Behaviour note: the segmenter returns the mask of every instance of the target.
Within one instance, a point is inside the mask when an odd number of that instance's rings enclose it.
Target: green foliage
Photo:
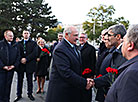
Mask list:
[[[57,27],[53,28],[51,28],[49,29],[47,34],[40,34],[39,36],[46,40],[47,41],[51,41],[52,43],[53,40],[57,40],[57,36],[59,32],[63,32],[64,29],[60,26],[58,25]]]
[[[100,36],[102,30],[105,29],[106,29],[112,25],[120,23],[124,24],[124,25],[126,28],[127,29],[129,25],[129,21],[124,19],[124,17],[120,17],[116,19],[113,19],[112,16],[115,12],[115,8],[111,5],[110,6],[102,5],[98,6],[100,7],[93,7],[92,10],[91,8],[89,13],[88,11],[88,16],[90,19],[89,21],[85,21],[83,24],[83,28],[86,32],[88,35],[88,36],[91,40],[95,40],[93,39],[97,40],[98,37],[99,39],[99,34]]]
[[[41,34],[46,34],[48,28],[51,28],[56,26],[57,20],[55,17],[55,15],[51,15],[52,11],[50,6],[48,6],[48,3],[44,3],[44,0],[0,0],[0,25],[0,33],[2,36],[2,31],[6,29],[12,29],[14,31],[15,35],[20,37],[21,35],[22,30],[27,29],[31,31],[31,35],[32,37],[36,37],[36,35],[40,33]]]

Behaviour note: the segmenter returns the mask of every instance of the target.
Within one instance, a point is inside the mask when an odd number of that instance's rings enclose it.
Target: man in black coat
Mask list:
[[[110,46],[114,46],[110,49],[114,49],[113,48],[115,49],[105,57],[102,64],[101,65],[100,70],[100,74],[101,74],[104,76],[96,79],[94,79],[95,85],[98,88],[103,88],[104,86],[104,90],[100,92],[97,93],[97,95],[100,94],[98,99],[98,97],[95,98],[99,101],[102,102],[104,102],[104,94],[106,95],[110,86],[110,82],[109,81],[111,80],[107,80],[110,78],[108,78],[108,74],[106,70],[107,67],[111,67],[116,69],[126,61],[126,60],[122,55],[121,51],[122,39],[125,34],[126,34],[126,30],[124,26],[122,25],[116,24],[118,25],[114,25],[108,28],[108,33],[106,34],[108,38],[108,43]],[[103,95],[100,93],[104,93]]]
[[[29,100],[35,100],[32,94],[33,92],[33,83],[32,79],[34,70],[35,72],[36,66],[37,50],[37,46],[36,42],[32,40],[28,37],[30,37],[30,35],[29,31],[25,30],[24,29],[22,36],[23,34],[23,40],[18,43],[21,56],[20,64],[18,69],[17,70],[18,77],[17,92],[17,96],[14,102],[15,102],[21,99],[22,97],[22,88],[23,84],[24,72],[26,72],[27,81],[28,89],[28,93],[27,93],[29,98],[31,99]]]
[[[122,51],[123,56],[127,59],[129,60],[125,62],[125,63],[118,68],[120,74],[113,84],[108,92],[107,96],[105,100],[105,102],[137,102],[138,100],[138,78],[137,80],[138,76],[138,24],[129,28],[126,35],[125,36],[123,40]]]
[[[48,89],[47,93],[46,102],[88,102],[82,100],[83,96],[82,95],[83,90],[89,90],[92,84],[91,81],[90,77],[86,79],[82,77],[81,64],[81,60],[79,56],[79,54],[76,48],[75,49],[76,42],[78,39],[78,33],[75,27],[69,27],[64,30],[64,37],[62,41],[58,44],[53,53],[53,59],[52,70],[49,82]]]
[[[81,54],[82,66],[82,76],[85,78],[94,78],[95,72],[96,57],[96,51],[94,47],[87,42],[88,38],[87,39],[87,34],[83,33],[82,32],[79,36],[79,44],[80,42],[79,49]],[[84,100],[88,102],[91,102],[92,98],[92,90],[86,90],[83,92],[85,96],[84,95]],[[89,73],[85,73],[85,70],[88,69],[88,67],[90,71]]]
[[[19,51],[17,45],[17,43],[12,41],[14,40],[13,39],[14,35],[12,31],[10,30],[6,30],[4,33],[4,40],[0,41],[0,102],[10,102],[10,95],[11,87],[14,71],[14,69],[18,67],[19,63],[19,58],[20,60],[19,54],[20,56]]]
[[[51,51],[52,53],[54,49],[58,43],[60,43],[63,38],[63,33],[61,32],[59,32],[57,38],[58,36],[57,40],[58,38],[58,41],[54,43],[52,47],[51,46]]]

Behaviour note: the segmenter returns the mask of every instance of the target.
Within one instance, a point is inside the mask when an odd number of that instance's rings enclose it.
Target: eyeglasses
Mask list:
[[[87,37],[78,37],[84,39]]]
[[[110,37],[113,36],[115,37],[117,34],[113,34],[113,35],[108,33],[106,34],[104,34]]]

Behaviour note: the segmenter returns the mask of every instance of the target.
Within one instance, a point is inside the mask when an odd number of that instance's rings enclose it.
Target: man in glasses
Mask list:
[[[122,53],[125,58],[129,60],[126,62],[118,68],[120,74],[120,70],[121,72],[121,73],[115,81],[111,88],[110,89],[107,95],[106,100],[105,102],[137,102],[138,98],[137,96],[138,92],[138,86],[137,88],[138,82],[137,78],[138,76],[138,67],[137,69],[138,63],[138,24],[132,26],[127,30],[127,34],[124,36],[122,48]]]
[[[80,44],[79,49],[81,53],[82,67],[82,76],[85,78],[94,78],[95,72],[96,57],[96,51],[94,47],[95,46],[90,45],[87,41],[88,40],[87,35],[88,34],[82,33],[79,35],[79,42]],[[83,90],[83,96],[84,96],[83,100],[85,100],[87,102],[91,102],[92,98],[92,90]],[[88,70],[88,67],[91,71],[92,72],[83,74],[83,71],[84,73],[87,68]]]
[[[104,87],[103,93],[102,91],[101,94],[102,99],[97,100],[100,102],[104,102],[103,96],[106,95],[110,86],[110,85],[109,81],[111,81],[110,78],[107,77],[109,77],[106,70],[107,67],[111,67],[116,69],[126,61],[126,60],[122,55],[121,51],[122,41],[123,36],[126,34],[126,30],[124,26],[119,24],[115,25],[114,25],[108,28],[108,34],[107,32],[106,36],[108,39],[107,41],[109,46],[113,46],[112,47],[109,51],[109,53],[104,59],[102,64],[101,65],[100,70],[100,74],[101,74],[104,76],[96,79],[94,79],[95,85],[95,87],[99,88]],[[108,78],[109,80],[107,80]]]

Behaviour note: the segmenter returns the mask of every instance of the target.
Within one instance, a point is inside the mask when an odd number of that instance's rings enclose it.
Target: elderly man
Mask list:
[[[18,67],[19,63],[19,51],[17,45],[17,43],[13,41],[14,34],[13,33],[11,30],[6,30],[4,33],[4,40],[0,41],[0,102],[10,102],[10,95],[11,87],[14,71],[14,69]]]
[[[106,100],[105,102],[137,102],[138,98],[137,96],[138,94],[138,89],[137,84],[138,86],[138,79],[137,81],[138,75],[138,67],[137,69],[138,63],[138,24],[128,29],[127,33],[124,38],[123,41],[124,41],[122,47],[122,53],[125,58],[129,60],[125,62],[125,63],[118,68],[119,72],[120,73],[121,73],[113,84],[109,91],[107,95]]]
[[[86,79],[82,77],[81,66],[81,62],[78,51],[77,50],[75,47],[76,46],[76,42],[78,39],[78,31],[73,27],[69,27],[64,30],[64,37],[62,41],[58,44],[53,53],[53,61],[52,70],[49,83],[46,100],[46,102],[88,102],[86,101],[82,101],[82,90],[89,90],[92,84],[91,81],[92,80],[88,78]]]
[[[82,72],[83,70],[82,75],[84,78],[94,78],[95,72],[96,57],[96,51],[94,47],[87,42],[88,38],[87,39],[87,34],[83,33],[82,32],[79,36],[79,42],[80,44],[79,49],[81,53],[82,67]],[[92,98],[92,90],[84,90],[83,95],[85,95],[84,98],[85,101],[91,102]],[[91,69],[91,72],[89,73],[84,73],[87,68],[88,70],[88,67],[90,71]]]

